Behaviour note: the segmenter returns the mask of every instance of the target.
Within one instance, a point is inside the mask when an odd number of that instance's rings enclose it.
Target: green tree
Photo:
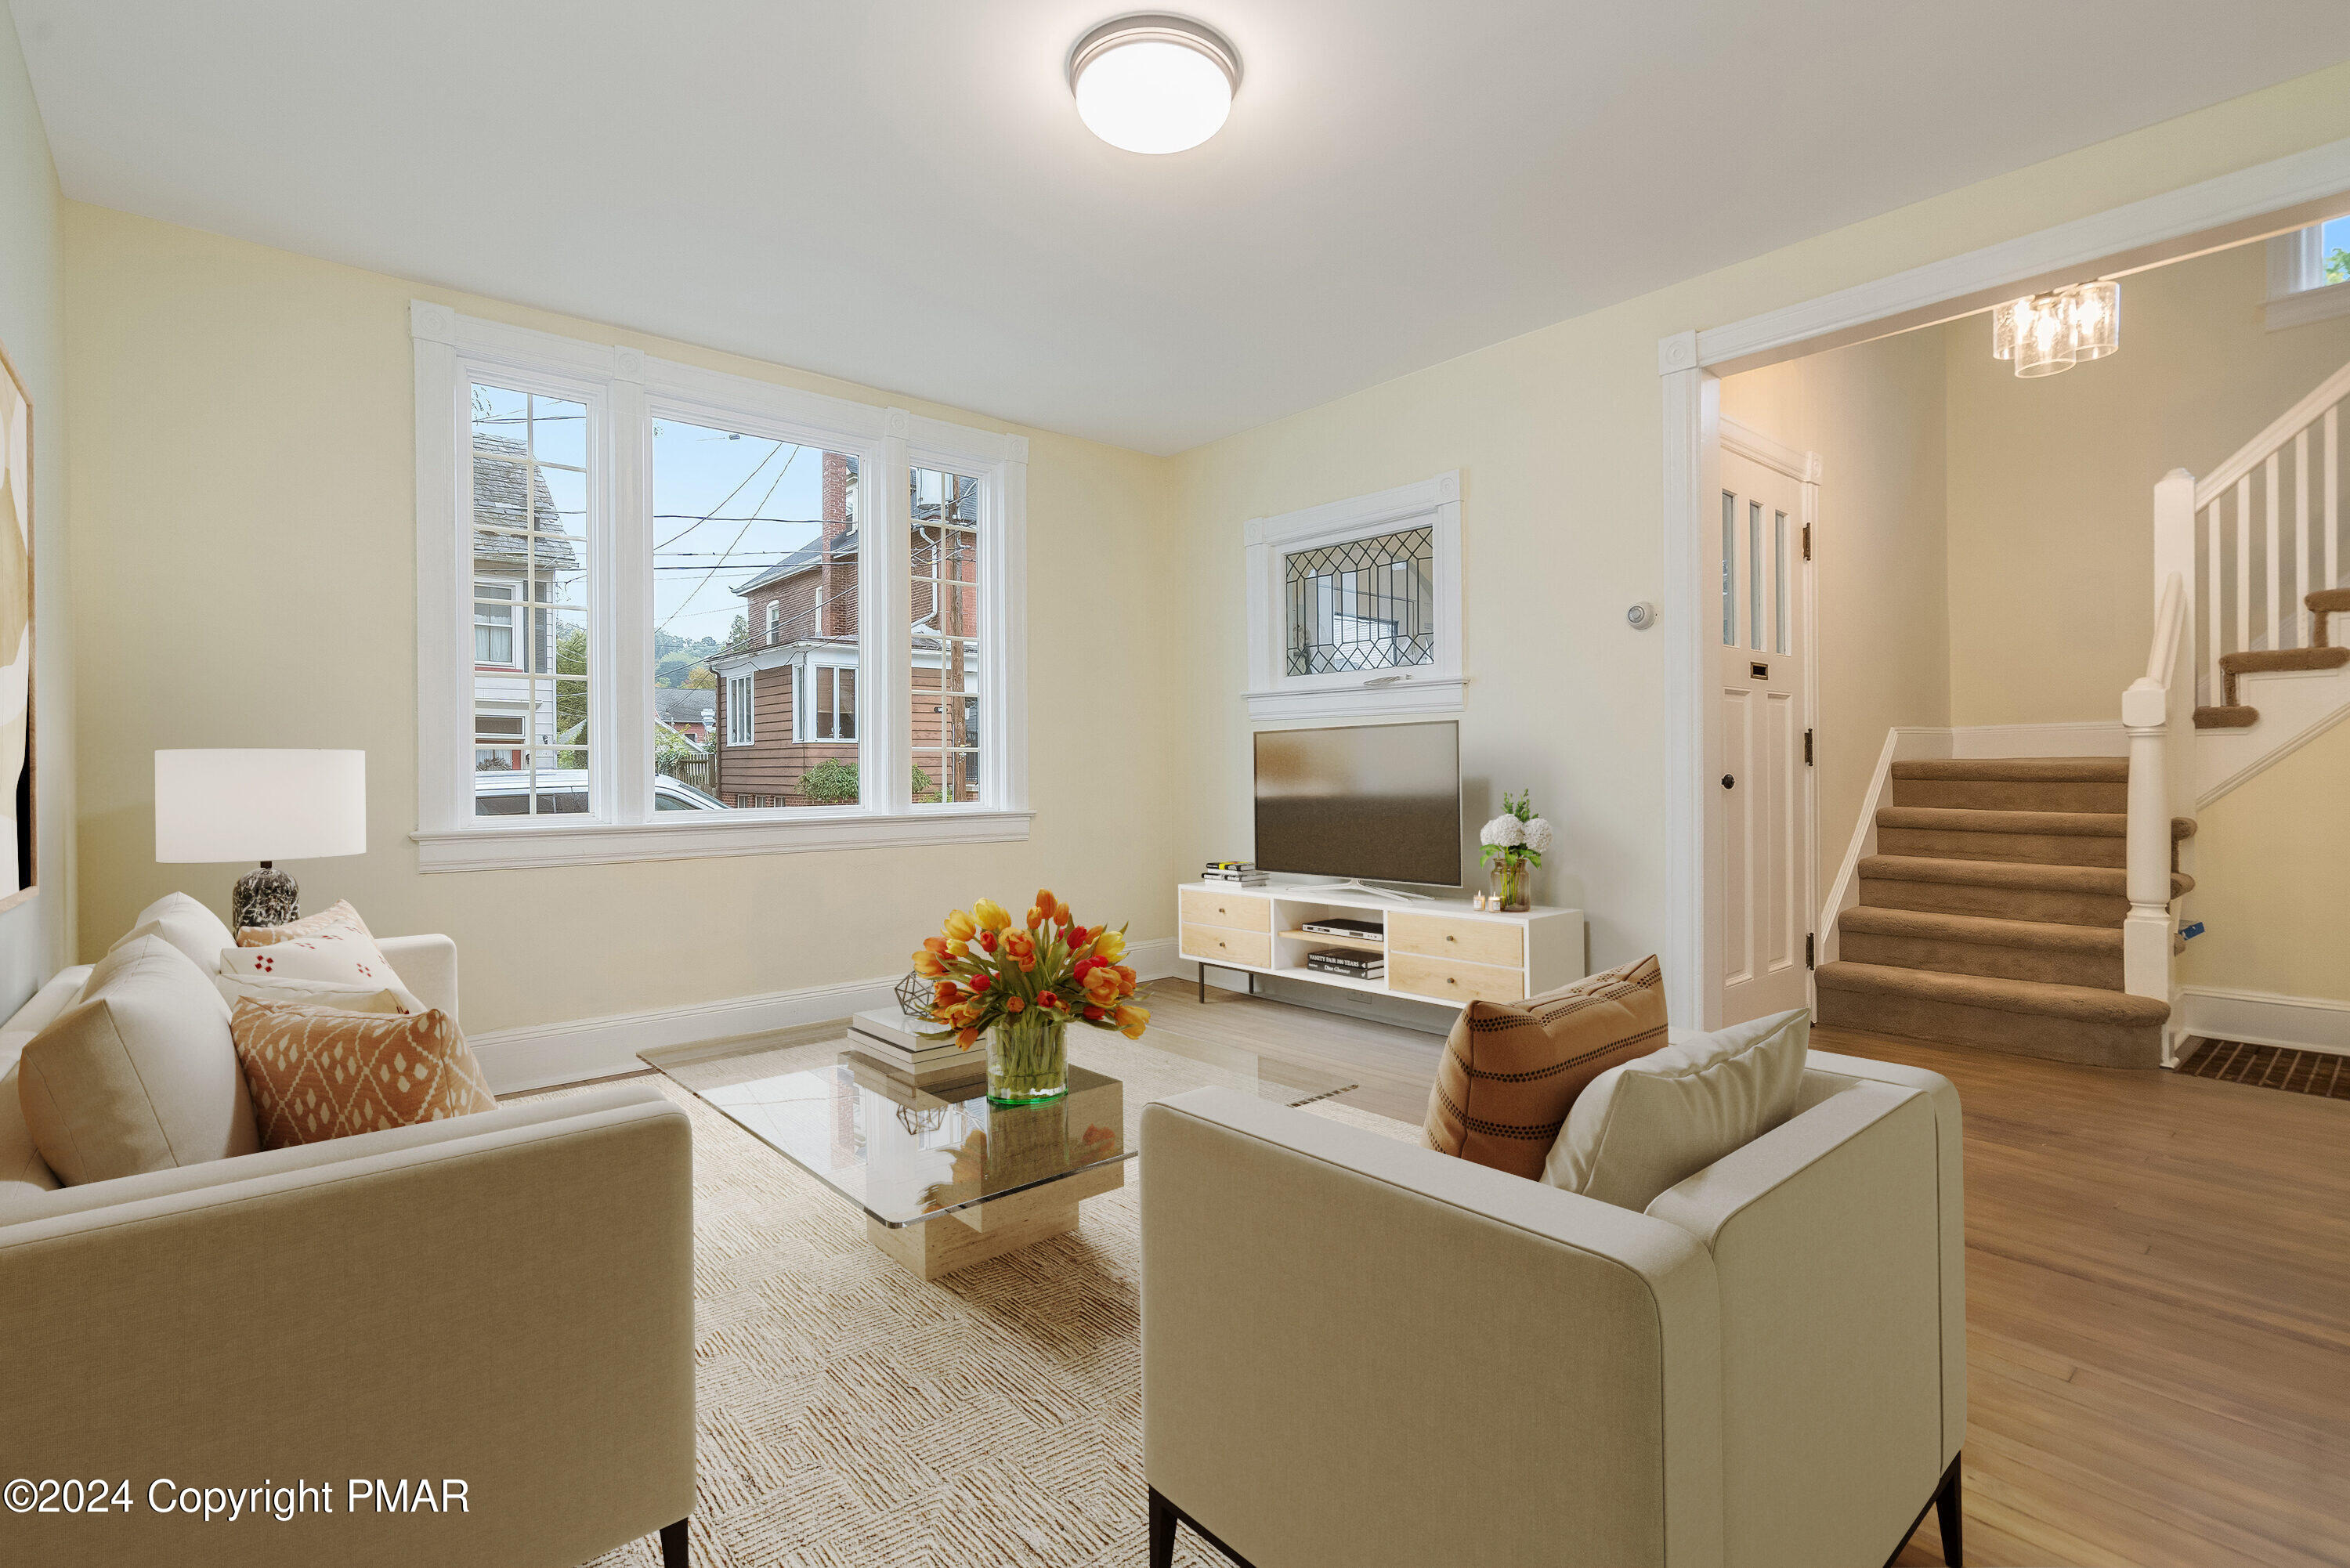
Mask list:
[[[861,797],[858,763],[836,758],[818,763],[801,776],[800,788],[809,804],[854,804]],[[935,784],[918,764],[911,769],[912,797],[917,801],[937,798]]]
[[[558,680],[556,683],[556,739],[558,744],[556,765],[562,768],[584,768],[588,765],[586,746],[588,742],[588,695],[586,680]],[[588,673],[588,640],[584,625],[565,630],[556,640],[555,666],[557,676],[585,677]]]
[[[2350,282],[2350,249],[2337,247],[2326,254],[2324,265],[2324,278],[2327,283]]]

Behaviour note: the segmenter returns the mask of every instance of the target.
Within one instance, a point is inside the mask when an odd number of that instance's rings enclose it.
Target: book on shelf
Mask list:
[[[1263,872],[1204,872],[1202,876],[1202,881],[1229,883],[1252,886],[1264,886],[1270,878]]]
[[[1210,860],[1204,863],[1204,869],[1209,872],[1230,871],[1249,872],[1256,869],[1253,862],[1239,860]]]
[[[1383,978],[1385,968],[1384,955],[1367,953],[1354,949],[1326,949],[1310,951],[1305,961],[1306,967],[1313,970],[1363,979]]]

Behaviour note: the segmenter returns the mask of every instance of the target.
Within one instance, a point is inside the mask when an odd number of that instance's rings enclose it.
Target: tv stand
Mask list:
[[[1332,894],[1357,893],[1373,897],[1423,902],[1435,902],[1433,895],[1369,885],[1353,877],[1338,883],[1281,889],[1300,898]]]
[[[1475,999],[1510,1002],[1562,987],[1584,976],[1584,919],[1581,910],[1548,908],[1515,912],[1473,909],[1468,903],[1352,884],[1239,887],[1196,881],[1178,888],[1180,953],[1203,966],[1243,971],[1251,976],[1264,975],[1336,989],[1455,1005]],[[1309,970],[1305,958],[1316,948],[1334,946],[1380,953],[1386,963],[1382,978],[1365,979]],[[1378,936],[1342,937],[1304,931],[1306,921],[1377,914],[1382,924]],[[1399,909],[1395,900],[1407,896],[1412,907]]]

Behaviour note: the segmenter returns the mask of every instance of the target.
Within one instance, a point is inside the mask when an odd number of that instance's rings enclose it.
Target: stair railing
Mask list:
[[[2292,406],[2233,455],[2201,478],[2176,469],[2155,486],[2155,587],[2158,597],[2173,573],[2188,585],[2191,640],[2197,643],[2191,662],[2211,705],[2223,701],[2222,655],[2237,651],[2278,650],[2311,645],[2304,598],[2313,588],[2342,587],[2341,406],[2350,396],[2350,365],[2345,365]]]
[[[2123,693],[2121,707],[2129,746],[2125,887],[2130,908],[2124,923],[2124,990],[2129,993],[2173,1002],[2172,802],[2189,798],[2193,732],[2193,674],[2182,659],[2189,639],[2188,592],[2185,576],[2174,571],[2163,585],[2146,673]],[[2172,1038],[2166,1029],[2165,1061],[2169,1062]]]

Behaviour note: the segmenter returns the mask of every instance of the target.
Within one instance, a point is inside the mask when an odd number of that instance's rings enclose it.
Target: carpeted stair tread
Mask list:
[[[1824,990],[1906,996],[1939,1003],[2072,1019],[2085,1023],[2128,1026],[2158,1025],[2169,1017],[2169,1006],[2162,1001],[2114,991],[1860,963],[1839,961],[1821,966],[1816,972],[1817,984]]]
[[[2014,862],[1957,860],[1920,857],[1879,855],[1862,857],[1857,869],[1862,877],[1957,884],[2126,897],[2126,873],[2125,868],[2082,867]],[[2193,877],[2174,871],[2170,877],[2173,898],[2193,888]]]
[[[2255,723],[2259,717],[2258,710],[2251,705],[2199,706],[2194,711],[2193,722],[2197,729],[2245,728]]]
[[[1903,829],[2116,838],[2127,838],[2127,814],[2124,813],[2046,812],[1961,808],[1888,806],[1878,809],[1878,826]],[[2191,818],[2175,817],[2172,821],[2172,838],[2178,841],[2193,835],[2196,826]]]
[[[2308,648],[2224,653],[2219,661],[2224,674],[2241,674],[2335,669],[2350,663],[2350,647],[2313,647]]]
[[[1978,945],[2062,950],[2117,957],[2123,950],[2123,935],[2119,927],[2092,927],[1895,909],[1861,905],[1843,910],[1837,918],[1839,931]]]
[[[2075,758],[1941,759],[1898,761],[1891,764],[1890,774],[1895,779],[1958,781],[2126,783],[2128,759],[2115,757],[2079,757]]]

